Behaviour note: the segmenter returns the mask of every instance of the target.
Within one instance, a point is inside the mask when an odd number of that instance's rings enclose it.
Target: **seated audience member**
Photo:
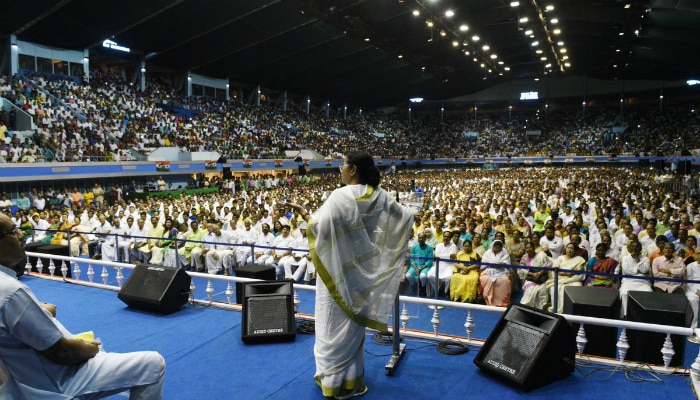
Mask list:
[[[420,232],[417,236],[418,243],[413,246],[410,250],[409,266],[405,276],[407,281],[409,284],[409,293],[415,293],[414,289],[416,281],[419,281],[419,286],[425,287],[428,284],[427,275],[433,264],[434,254],[433,248],[426,243],[426,236],[424,232]]]
[[[686,267],[683,259],[676,255],[674,245],[669,242],[665,242],[662,248],[662,256],[655,258],[652,264],[652,276],[655,278],[661,278],[684,279],[686,272]],[[662,280],[654,279],[653,290],[657,292],[680,294],[684,294],[683,282],[673,282]]]
[[[586,261],[581,257],[576,255],[577,247],[574,243],[569,243],[565,248],[563,254],[555,259],[552,267],[559,270],[558,285],[557,310],[553,310],[553,305],[548,308],[549,312],[563,313],[564,291],[565,286],[581,286],[586,275],[580,274],[575,274],[566,271],[584,271]],[[554,284],[555,286],[554,275],[555,271],[550,274],[549,280],[545,283],[549,289],[551,298],[553,304],[555,295]]]
[[[480,266],[478,263],[482,259],[477,253],[473,251],[471,240],[465,240],[462,250],[457,253],[456,258],[457,262],[454,266],[453,273],[449,287],[451,300],[455,301],[472,303],[476,301],[478,293]]]
[[[627,246],[629,254],[623,258],[621,265],[617,269],[616,273],[626,275],[644,277],[650,277],[650,266],[649,259],[645,256],[641,254],[642,244],[637,241],[630,241]],[[651,280],[639,279],[625,276],[621,280],[620,288],[619,289],[623,316],[626,315],[628,296],[628,291],[639,291],[652,292]]]
[[[525,270],[526,276],[522,288],[523,294],[520,303],[529,306],[544,310],[549,304],[549,294],[548,289],[545,283],[547,281],[549,272],[546,270]],[[535,246],[531,241],[525,244],[525,254],[521,257],[520,266],[547,268],[551,268],[553,262],[551,258],[541,251],[536,251]]]
[[[615,289],[615,277],[598,275],[595,273],[614,274],[619,263],[611,257],[606,256],[607,246],[603,243],[599,243],[596,247],[594,256],[589,259],[586,265],[586,271],[589,273],[583,283],[583,286],[599,287],[602,288]]]
[[[686,296],[691,306],[693,317],[690,327],[697,329],[700,293],[700,283],[688,282],[686,289]],[[693,262],[687,265],[687,280],[692,281],[700,281],[700,254],[696,253],[693,256]],[[700,341],[697,336],[690,336],[688,339],[691,343],[700,344]]]
[[[483,256],[479,281],[484,300],[487,305],[506,307],[510,304],[511,287],[510,272],[508,265],[510,261],[510,256],[504,248],[501,240],[494,240],[491,249],[486,251]],[[498,264],[504,266],[499,268]]]

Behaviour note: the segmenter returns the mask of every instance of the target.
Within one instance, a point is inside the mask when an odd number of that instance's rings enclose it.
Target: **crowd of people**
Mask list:
[[[672,105],[660,109],[657,104],[629,106],[623,116],[619,108],[593,107],[585,111],[551,107],[546,115],[539,112],[496,112],[476,114],[454,112],[439,116],[431,112],[416,113],[409,119],[404,109],[391,112],[371,111],[351,113],[345,116],[315,110],[307,114],[306,109],[291,103],[284,112],[279,106],[265,102],[260,106],[249,105],[237,98],[227,101],[203,97],[184,98],[165,81],[149,78],[145,91],[140,91],[117,75],[96,69],[84,81],[64,79],[28,72],[21,76],[0,76],[0,96],[7,98],[33,118],[36,128],[32,135],[20,137],[14,134],[17,118],[15,108],[0,111],[0,161],[19,162],[62,161],[110,161],[131,158],[129,150],[133,148],[144,155],[159,147],[176,147],[182,152],[215,151],[229,158],[284,158],[287,150],[310,149],[326,157],[341,157],[349,148],[371,148],[375,156],[412,159],[437,157],[522,156],[629,154],[678,155],[682,149],[700,149],[698,114],[691,103]],[[186,102],[193,112],[189,114],[175,112],[172,104]],[[626,129],[615,133],[613,127]]]
[[[587,286],[620,290],[624,314],[628,290],[654,290],[686,295],[696,311],[698,285],[659,281],[650,278],[689,278],[699,273],[697,248],[700,231],[699,199],[695,192],[669,192],[657,182],[658,172],[648,169],[618,168],[610,171],[596,168],[511,168],[492,171],[475,169],[460,171],[403,171],[385,176],[386,187],[399,187],[403,200],[422,201],[422,209],[416,211],[404,277],[405,294],[443,295],[454,300],[506,307],[518,295],[523,303],[552,311],[556,292],[558,311],[562,311],[565,286]],[[245,180],[237,190],[201,195],[134,200],[107,196],[99,183],[82,195],[76,188],[58,193],[61,202],[46,203],[44,199],[56,199],[57,193],[40,193],[35,190],[15,201],[20,211],[11,216],[27,240],[68,245],[73,256],[82,254],[102,259],[161,264],[212,273],[234,274],[237,267],[253,262],[275,266],[278,278],[313,284],[316,274],[309,258],[306,225],[299,214],[280,204],[286,199],[303,205],[312,216],[338,184],[337,175],[327,174],[294,179]],[[558,268],[558,290],[554,290],[554,275],[549,268]],[[13,203],[3,197],[0,201],[0,210]],[[415,199],[417,193],[407,189],[418,186],[423,199]],[[650,279],[633,279],[633,275],[642,275]],[[625,274],[621,280],[611,274]]]

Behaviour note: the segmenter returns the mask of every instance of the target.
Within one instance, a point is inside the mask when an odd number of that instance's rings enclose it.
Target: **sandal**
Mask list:
[[[365,395],[368,391],[368,387],[364,384],[359,386],[354,389],[349,393],[345,395],[337,396],[334,397],[334,399],[339,400],[345,400]]]

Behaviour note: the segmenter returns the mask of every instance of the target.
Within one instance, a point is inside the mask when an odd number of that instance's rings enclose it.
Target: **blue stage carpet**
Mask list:
[[[314,380],[313,335],[299,334],[292,343],[245,345],[240,340],[241,313],[187,304],[174,314],[165,316],[131,309],[119,300],[114,292],[26,276],[23,281],[31,287],[40,300],[58,304],[58,319],[73,333],[91,330],[102,340],[106,351],[124,352],[139,350],[157,350],[165,357],[167,364],[164,398],[168,400],[191,399],[322,399]],[[435,342],[406,338],[407,351],[393,376],[385,375],[385,366],[391,353],[391,347],[375,343],[368,332],[366,343],[366,382],[370,390],[365,399],[496,399],[503,400],[527,397],[535,399],[604,399],[610,397],[617,399],[671,398],[678,400],[694,398],[688,376],[662,376],[658,382],[651,381],[655,378],[646,372],[626,377],[622,372],[613,373],[598,371],[586,376],[581,371],[592,372],[591,368],[579,371],[567,378],[527,393],[513,388],[481,372],[473,363],[477,348],[462,355],[448,356],[437,351]],[[464,336],[464,313],[445,312],[442,316],[443,331]],[[408,310],[418,319],[413,319],[409,328],[432,331],[432,311],[414,306]],[[474,316],[478,324],[476,336],[485,338],[500,317],[492,314]],[[302,312],[308,313],[313,308],[312,293],[302,292]],[[697,355],[697,346],[688,344],[686,360]],[[199,293],[203,293],[204,281],[195,280]],[[222,301],[221,289],[217,287],[217,298]]]

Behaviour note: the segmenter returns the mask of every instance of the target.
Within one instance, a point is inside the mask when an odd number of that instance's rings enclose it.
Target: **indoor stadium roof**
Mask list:
[[[699,77],[700,49],[695,41],[700,37],[700,2],[696,0],[517,0],[100,0],[35,0],[6,2],[0,15],[0,35],[16,35],[20,40],[69,49],[99,48],[106,38],[130,48],[137,58],[147,58],[148,65],[228,79],[234,84],[260,85],[267,90],[282,90],[323,100],[365,106],[381,106],[402,103],[415,96],[433,100],[462,96],[513,79],[578,76],[606,79],[684,80]]]

